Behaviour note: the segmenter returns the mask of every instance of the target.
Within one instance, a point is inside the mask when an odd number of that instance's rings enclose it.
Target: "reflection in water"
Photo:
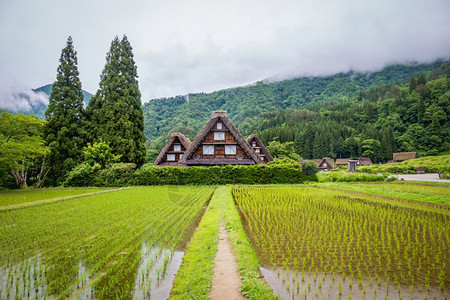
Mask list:
[[[46,297],[48,292],[47,289],[47,282],[45,278],[45,267],[42,263],[40,256],[35,256],[19,264],[0,267],[0,299],[22,299],[26,298],[33,299],[41,299]]]
[[[318,273],[309,274],[286,270],[283,268],[265,268],[261,267],[260,270],[265,280],[271,287],[275,294],[279,295],[282,299],[354,299],[447,299],[450,295],[450,291],[448,287],[442,291],[436,286],[430,286],[428,292],[425,285],[416,285],[411,287],[407,285],[390,282],[378,277],[360,279],[356,276],[352,278],[351,276],[344,277],[340,275],[327,273],[326,274]]]
[[[94,299],[94,288],[90,285],[95,281],[91,278],[90,273],[84,264],[82,260],[80,260],[78,266],[78,270],[77,275],[76,282],[71,293],[70,299]]]
[[[153,247],[150,248],[143,242],[141,253],[140,265],[137,272],[133,299],[167,299],[169,296],[173,280],[177,271],[181,265],[181,263],[184,252],[180,251],[172,251],[168,249],[155,248]]]

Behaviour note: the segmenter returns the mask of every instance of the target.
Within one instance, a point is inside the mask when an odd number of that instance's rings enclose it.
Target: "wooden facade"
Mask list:
[[[257,135],[253,134],[247,138],[247,142],[252,148],[258,156],[263,162],[267,164],[269,162],[274,160],[261,140]]]
[[[154,163],[155,166],[180,166],[180,161],[186,151],[191,145],[191,141],[181,133],[173,133],[163,149],[160,153],[156,159]]]
[[[179,163],[185,165],[221,165],[234,164],[239,165],[262,164],[264,163],[250,146],[233,124],[229,120],[225,111],[214,111],[211,118],[194,140],[191,145],[182,158]]]

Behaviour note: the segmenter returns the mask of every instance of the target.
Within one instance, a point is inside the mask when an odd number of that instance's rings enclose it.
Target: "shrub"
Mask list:
[[[105,186],[126,186],[134,184],[136,164],[132,163],[115,163],[109,165],[104,169],[99,172],[95,179],[96,185]]]
[[[86,162],[83,162],[71,170],[68,174],[64,183],[64,186],[93,186],[97,185],[96,178],[101,169],[100,164],[96,163],[92,165]]]
[[[221,184],[253,184],[302,183],[305,181],[317,181],[316,175],[307,175],[303,173],[299,165],[294,167],[290,165],[276,164],[270,165],[252,165],[248,166],[230,165],[223,166],[201,167],[194,166],[190,167],[157,167],[150,165],[145,165],[136,172],[136,184],[143,185],[157,185],[176,184],[183,185],[188,184],[199,185],[204,184],[208,185]]]

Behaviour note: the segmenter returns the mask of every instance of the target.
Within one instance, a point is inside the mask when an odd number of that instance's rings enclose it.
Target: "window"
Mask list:
[[[225,145],[225,155],[235,155],[236,153],[236,145]]]
[[[214,155],[214,145],[203,145],[203,154],[206,155]]]
[[[264,161],[264,156],[259,156],[260,159]]]
[[[175,154],[167,154],[167,161],[175,161]]]
[[[223,123],[219,122],[217,124],[217,129],[222,129],[222,124]]]
[[[256,142],[252,142],[252,147],[256,147]]]
[[[179,160],[181,160],[183,156],[183,154],[180,154],[179,156]]]
[[[174,151],[177,151],[175,152],[181,151],[181,145],[179,144],[174,144]]]
[[[256,148],[255,151],[258,155],[260,153],[260,149],[258,148]]]
[[[323,167],[327,167],[327,163],[325,163],[324,162]]]
[[[214,140],[225,140],[225,132],[214,132]]]

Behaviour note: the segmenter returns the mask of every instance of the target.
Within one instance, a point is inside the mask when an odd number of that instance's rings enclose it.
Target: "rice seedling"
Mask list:
[[[400,288],[403,295],[408,292],[408,286],[414,286],[414,295],[424,295],[426,290],[437,292],[439,297],[449,292],[450,280],[450,268],[443,263],[450,261],[450,214],[446,209],[404,201],[396,201],[370,195],[355,195],[348,192],[325,189],[318,187],[235,187],[232,192],[250,239],[264,264],[281,268],[280,274],[289,267],[295,273],[300,274],[298,281],[307,283],[306,291],[322,286],[321,282],[327,282],[335,293],[344,292],[342,282],[349,280],[350,294],[359,298],[366,293],[384,295],[389,295],[391,286],[402,283]],[[432,192],[433,186],[427,186],[428,193]],[[265,252],[257,249],[272,249]],[[322,280],[317,278],[322,274]],[[248,230],[251,225],[252,231]]]
[[[0,298],[77,298],[89,295],[98,298],[133,297],[133,291],[137,289],[135,282],[139,281],[147,294],[151,285],[148,274],[154,271],[154,263],[160,258],[160,276],[162,280],[172,258],[171,249],[183,249],[204,207],[214,190],[212,187],[138,187],[135,188],[7,211],[0,211],[0,287],[2,291]],[[143,257],[150,257],[143,266]],[[160,250],[152,252],[156,248]]]

